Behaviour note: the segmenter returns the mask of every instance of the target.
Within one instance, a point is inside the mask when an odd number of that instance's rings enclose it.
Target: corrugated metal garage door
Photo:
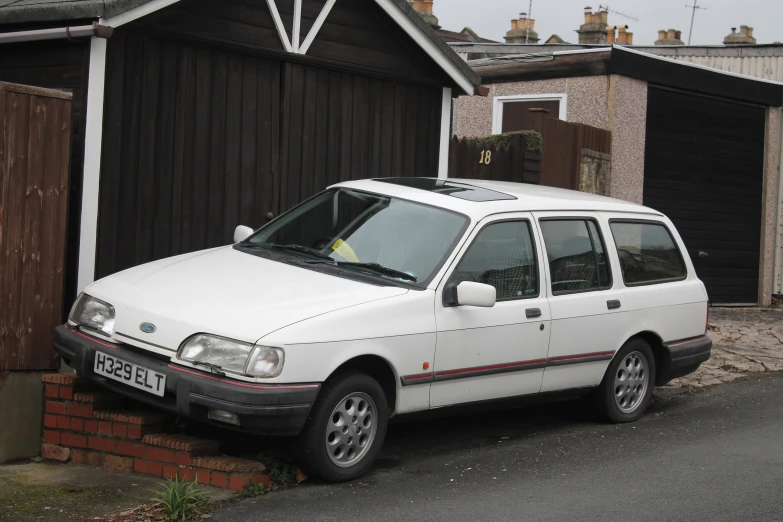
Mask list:
[[[644,204],[667,214],[676,225],[685,242],[699,277],[705,282],[712,302],[716,304],[754,304],[758,302],[765,126],[765,108],[658,88],[649,86],[644,191]]]

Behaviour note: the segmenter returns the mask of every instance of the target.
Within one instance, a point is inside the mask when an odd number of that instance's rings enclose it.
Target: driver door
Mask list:
[[[543,256],[537,243],[531,213],[514,213],[485,219],[475,229],[436,292],[437,343],[430,397],[431,407],[436,407],[520,395],[538,393],[541,386],[549,342],[550,311],[542,278]],[[474,281],[496,287],[497,301],[492,308],[444,305],[443,290],[463,281]]]

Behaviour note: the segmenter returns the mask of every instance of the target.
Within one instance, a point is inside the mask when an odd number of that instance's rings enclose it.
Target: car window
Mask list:
[[[425,286],[462,236],[468,220],[465,216],[448,210],[387,196],[341,188],[326,191],[273,221],[249,238],[244,244],[252,246],[279,245],[296,248],[293,254],[315,261],[332,261],[344,269],[367,273],[373,267],[361,266],[375,264],[408,275],[410,279],[397,276],[393,273],[374,271],[379,277],[413,283],[418,286]],[[316,269],[320,266],[312,263],[312,267]]]
[[[550,267],[552,295],[600,290],[610,288],[612,284],[611,273],[602,236],[594,221],[585,219],[548,219],[540,221]]]
[[[457,284],[464,281],[469,281],[487,284],[496,288],[496,297],[498,301],[528,298],[538,296],[538,270],[530,225],[528,221],[505,221],[488,225],[481,230],[465,253],[451,277],[450,283]]]
[[[612,220],[610,226],[617,248],[624,281],[628,285],[649,284],[684,279],[688,274],[680,251],[666,226],[662,224],[643,222],[626,222]]]

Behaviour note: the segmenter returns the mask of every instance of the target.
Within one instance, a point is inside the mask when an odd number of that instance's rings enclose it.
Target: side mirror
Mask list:
[[[234,243],[238,243],[246,239],[253,234],[254,230],[249,227],[240,225],[236,227],[233,237]]]
[[[455,306],[493,307],[496,302],[496,290],[493,286],[481,283],[464,281],[456,285],[449,286],[444,291],[444,306]]]

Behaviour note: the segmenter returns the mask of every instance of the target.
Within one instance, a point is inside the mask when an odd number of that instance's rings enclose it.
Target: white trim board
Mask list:
[[[92,36],[90,44],[90,50],[86,112],[84,138],[85,145],[84,158],[78,270],[77,275],[77,292],[81,292],[95,280],[99,195],[104,100],[107,39]]]
[[[452,134],[451,130],[452,116],[452,89],[448,87],[444,87],[442,95],[441,123],[438,179],[444,179],[448,178],[449,162],[449,156],[450,142]]]
[[[567,93],[550,93],[546,94],[518,95],[496,96],[493,100],[492,134],[502,134],[503,104],[524,101],[560,101],[558,118],[567,122],[567,107],[568,97]]]

